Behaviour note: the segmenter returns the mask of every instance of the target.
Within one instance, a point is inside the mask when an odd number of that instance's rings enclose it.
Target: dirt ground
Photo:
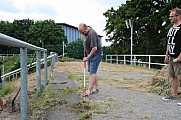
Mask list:
[[[140,67],[135,66],[111,64],[102,62],[100,65],[98,75],[99,83],[102,84],[109,84],[117,86],[121,85],[121,87],[123,87],[131,89],[136,91],[147,92],[148,92],[150,88],[146,86],[150,85],[149,84],[149,81],[157,74],[158,70],[156,70]],[[54,72],[61,73],[68,73],[70,78],[74,78],[72,79],[77,83],[81,83],[82,85],[83,71],[83,63],[81,62],[57,62],[55,68]],[[12,112],[11,109],[11,101],[17,91],[17,89],[12,93],[12,94],[5,97],[4,99],[5,107],[4,111],[0,112],[0,120],[19,120],[20,118],[20,99],[19,101],[20,96],[18,96],[18,98],[15,103],[16,103],[16,112]],[[31,73],[33,74],[28,75],[28,92],[29,100],[33,98],[35,91],[34,89],[36,85],[36,73]],[[28,112],[29,119],[31,119],[33,114],[34,110],[29,107]],[[19,80],[17,80],[16,83],[17,88],[20,84]],[[128,75],[123,77],[123,74],[120,73],[129,73]],[[86,76],[88,80],[88,73],[86,73]],[[137,79],[133,79],[136,74]],[[140,76],[145,76],[143,75],[147,75],[147,77],[142,77]],[[129,77],[131,73],[132,77]],[[140,87],[143,86],[145,87]]]

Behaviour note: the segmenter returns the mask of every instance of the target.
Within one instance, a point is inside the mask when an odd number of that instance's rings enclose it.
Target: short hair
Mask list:
[[[177,15],[181,15],[181,9],[176,7],[177,8],[173,8],[175,9],[170,10],[172,13],[174,10]]]

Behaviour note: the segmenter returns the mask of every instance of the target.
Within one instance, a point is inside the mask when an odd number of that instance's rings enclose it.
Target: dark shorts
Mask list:
[[[99,53],[96,53],[92,56],[94,57],[91,57],[88,61],[88,72],[91,74],[96,74],[98,67],[101,61],[102,56],[101,58],[101,52],[97,52]]]
[[[173,62],[173,59],[175,58],[170,57],[169,64],[169,75],[172,76],[181,76],[181,62]]]

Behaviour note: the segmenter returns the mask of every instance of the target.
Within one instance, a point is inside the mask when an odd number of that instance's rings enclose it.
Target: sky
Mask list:
[[[53,20],[57,23],[64,23],[77,27],[80,23],[84,23],[92,27],[99,35],[103,36],[102,40],[102,44],[103,46],[107,46],[111,44],[110,42],[106,42],[105,40],[107,37],[106,38],[106,33],[103,31],[105,27],[106,23],[106,19],[103,15],[106,11],[112,7],[117,10],[121,4],[125,4],[127,0],[0,0],[0,20],[12,22],[16,19],[17,20],[25,19],[40,20]]]

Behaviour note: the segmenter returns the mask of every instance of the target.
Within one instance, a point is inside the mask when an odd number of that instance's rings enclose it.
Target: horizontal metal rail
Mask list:
[[[155,65],[164,66],[168,64],[163,63],[159,63],[152,61],[152,57],[165,57],[165,55],[132,55],[134,58],[131,62],[129,58],[130,57],[132,56],[130,55],[106,55],[106,62],[114,63],[112,62],[119,64],[121,62],[123,62],[123,64],[126,64],[126,62],[133,63],[133,65],[139,64],[139,65],[141,64],[148,65],[149,70],[151,67],[151,65]],[[142,61],[144,60],[140,59],[140,57],[147,57],[147,61]]]
[[[36,51],[48,51],[46,49],[39,47],[36,46],[31,44],[17,39],[6,35],[1,33],[0,34],[0,44],[6,45],[9,46],[17,47],[21,48],[25,48]]]

